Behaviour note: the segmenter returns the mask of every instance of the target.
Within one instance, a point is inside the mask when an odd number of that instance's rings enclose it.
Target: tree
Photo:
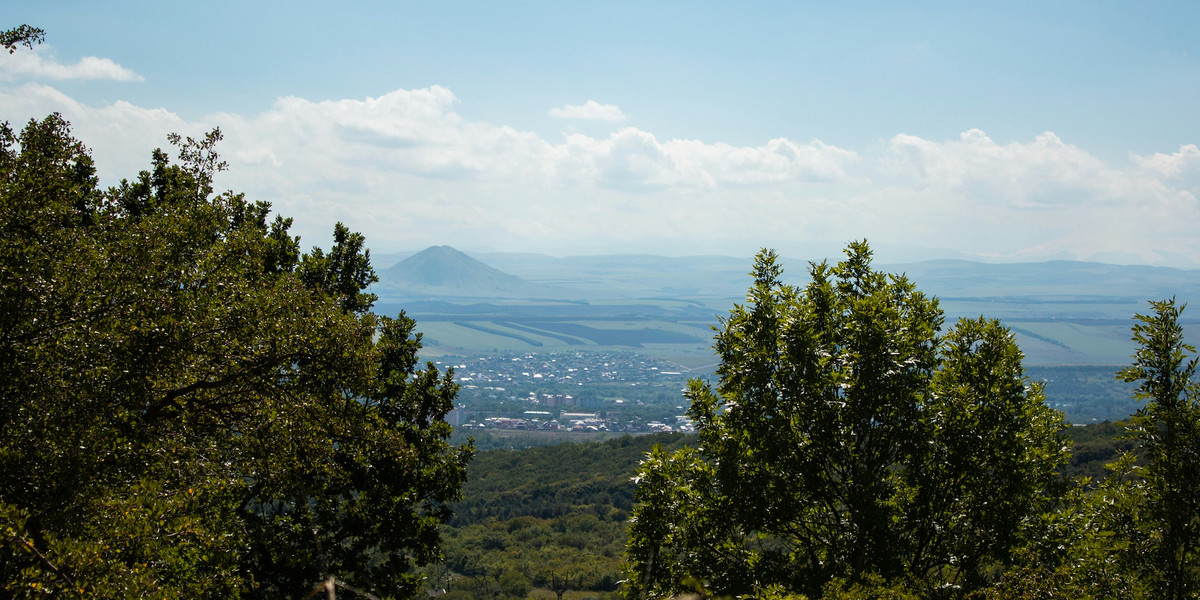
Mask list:
[[[964,593],[982,586],[1019,540],[1022,522],[1051,497],[1057,467],[1066,456],[1058,432],[1062,416],[1044,406],[1041,387],[1026,380],[1013,338],[997,321],[962,320],[945,336],[939,335],[944,319],[935,299],[923,295],[904,277],[872,271],[868,245],[853,242],[838,265],[812,264],[810,282],[803,290],[783,283],[774,252],[764,251],[757,256],[747,306],[736,306],[720,327],[714,347],[721,358],[718,388],[694,379],[686,390],[699,434],[699,448],[674,452],[652,451],[642,466],[628,550],[627,593],[632,597],[659,597],[697,588],[732,595],[787,591],[819,596],[831,581],[850,589],[909,583],[928,594]]]
[[[1139,443],[1142,466],[1136,471],[1141,477],[1128,483],[1124,491],[1134,496],[1133,509],[1139,512],[1127,520],[1131,525],[1123,532],[1133,561],[1157,597],[1172,600],[1200,596],[1200,390],[1195,381],[1197,366],[1194,347],[1185,343],[1179,319],[1184,307],[1171,299],[1151,302],[1152,314],[1136,314],[1132,338],[1138,344],[1133,363],[1116,374],[1119,380],[1139,383],[1135,396],[1146,403],[1131,420],[1129,433]]]
[[[225,167],[216,155],[217,129],[201,140],[171,138],[179,148],[179,165],[155,150],[150,170],[101,192],[89,153],[59,115],[52,115],[15,133],[6,123],[0,129],[0,417],[6,434],[0,441],[0,582],[9,595],[301,597],[327,575],[387,597],[413,595],[420,586],[416,567],[437,557],[438,527],[459,495],[471,446],[450,446],[446,415],[458,390],[449,373],[418,365],[419,337],[410,318],[377,316],[370,311],[374,297],[362,289],[375,279],[361,238],[338,223],[332,250],[301,255],[283,217],[268,225],[269,204],[248,202],[240,193],[212,194],[213,175]]]
[[[1197,365],[1193,347],[1185,342],[1179,318],[1184,308],[1173,300],[1151,301],[1151,314],[1137,314],[1132,329],[1137,348],[1131,365],[1117,372],[1117,379],[1138,384],[1134,397],[1145,404],[1128,422],[1125,436],[1136,445],[1108,466],[1110,474],[1091,489],[1086,478],[1060,506],[1036,519],[1035,532],[1020,551],[1019,564],[987,597],[1000,599],[1041,597],[1193,599],[1200,593],[1200,469],[1200,405],[1195,377]]]
[[[561,600],[566,592],[579,587],[578,583],[566,574],[566,569],[551,569],[541,574],[541,582],[544,586],[555,594],[557,600]]]

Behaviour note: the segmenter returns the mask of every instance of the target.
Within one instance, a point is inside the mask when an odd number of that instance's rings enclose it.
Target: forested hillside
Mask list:
[[[601,596],[618,592],[628,520],[636,487],[633,478],[646,455],[657,443],[670,452],[699,439],[675,433],[622,437],[601,442],[563,443],[554,446],[480,451],[470,466],[463,501],[454,505],[455,516],[445,531],[445,561],[440,568],[427,570],[430,587],[449,590],[448,598],[522,598],[532,595],[549,595],[555,588]],[[1097,482],[1107,475],[1106,466],[1134,444],[1125,437],[1126,425],[1120,422],[1066,428],[1065,433],[1072,446],[1072,457],[1061,473],[1064,480],[1087,476]]]
[[[621,576],[628,518],[632,510],[635,487],[633,479],[639,464],[655,444],[674,451],[688,439],[679,433],[639,436],[625,436],[601,442],[559,445],[518,450],[483,450],[471,464],[462,502],[454,505],[455,517],[445,531],[445,562],[442,571],[431,571],[432,583],[449,589],[451,598],[523,598],[534,588],[614,593]]]

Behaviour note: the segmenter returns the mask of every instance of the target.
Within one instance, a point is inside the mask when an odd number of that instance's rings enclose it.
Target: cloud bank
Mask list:
[[[90,56],[82,58],[74,64],[63,64],[58,61],[51,46],[41,45],[31,49],[19,49],[0,62],[0,80],[12,81],[22,79],[47,80],[108,80],[124,82],[137,82],[144,81],[143,77],[109,59]]]
[[[340,220],[365,233],[378,250],[418,249],[431,244],[564,254],[639,252],[748,255],[764,245],[807,259],[813,247],[835,253],[847,240],[866,238],[877,244],[954,250],[958,255],[1012,260],[1063,258],[1200,266],[1200,246],[1193,235],[1200,225],[1200,148],[1190,145],[1111,164],[1047,131],[1031,140],[998,142],[977,129],[945,141],[898,133],[875,148],[853,150],[818,140],[800,141],[779,137],[749,147],[696,139],[664,139],[637,127],[624,127],[604,137],[572,134],[555,139],[462,116],[459,99],[445,87],[393,91],[375,98],[320,101],[285,96],[262,114],[215,114],[191,123],[170,112],[123,103],[89,107],[46,85],[30,83],[12,89],[0,88],[0,111],[24,119],[61,111],[73,124],[78,137],[92,147],[106,184],[135,175],[171,130],[195,137],[218,125],[227,137],[220,150],[232,166],[216,183],[272,203],[280,213],[293,217],[306,245],[325,243],[333,222]]]

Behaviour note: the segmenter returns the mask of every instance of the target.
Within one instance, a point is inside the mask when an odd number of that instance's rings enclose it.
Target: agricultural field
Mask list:
[[[549,309],[547,316],[476,314],[413,314],[423,335],[428,357],[449,354],[467,355],[497,351],[635,350],[662,357],[675,357],[686,363],[701,357],[711,357],[712,328],[718,324],[718,311],[706,317],[694,315],[616,315],[602,318],[570,315],[555,316]],[[1056,304],[1052,313],[1039,314],[1031,309],[1042,305],[1030,305],[1019,311],[1013,310],[1011,302],[947,302],[954,311],[947,310],[947,327],[959,316],[972,315],[999,318],[1015,335],[1029,365],[1126,365],[1134,349],[1129,329],[1136,306],[1126,306],[1129,314],[1117,319],[1108,311],[1099,318],[1071,311],[1069,306]],[[1200,322],[1184,320],[1193,342],[1200,340]]]
[[[440,268],[465,269],[455,296],[404,296],[397,285],[381,288],[380,312],[408,312],[424,337],[426,358],[506,355],[510,353],[635,353],[661,361],[687,376],[710,377],[717,361],[712,349],[713,329],[735,304],[745,302],[750,262],[718,257],[671,258],[638,256],[551,258],[529,255],[480,255],[489,265],[458,255]],[[996,317],[1013,332],[1032,380],[1046,382],[1047,402],[1076,424],[1125,418],[1139,407],[1126,388],[1112,378],[1116,369],[1129,363],[1135,347],[1130,335],[1133,314],[1148,310],[1147,300],[1175,296],[1181,303],[1200,296],[1200,271],[1078,263],[981,264],[958,261],[932,261],[883,268],[890,272],[907,274],[920,291],[938,297],[948,328],[959,318]],[[612,403],[623,398],[624,406],[664,404],[663,416],[682,400],[677,386],[667,392],[630,373],[625,388],[600,390],[570,382],[569,387]],[[553,299],[473,296],[486,286],[469,286],[473,278],[488,282],[501,279],[494,267],[513,274],[540,293],[560,285],[562,292]],[[506,415],[516,410],[511,387],[506,393],[466,388],[461,397],[481,414]],[[785,282],[806,285],[805,261],[785,260]],[[568,384],[539,381],[537,385],[522,387],[520,397],[530,392],[569,394]],[[1200,314],[1185,310],[1181,321],[1192,343],[1200,342]],[[648,419],[658,415],[645,407],[639,415]]]

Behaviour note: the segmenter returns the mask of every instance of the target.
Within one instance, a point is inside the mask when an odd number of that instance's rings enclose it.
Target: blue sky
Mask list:
[[[58,110],[73,122],[76,135],[92,148],[106,184],[134,175],[171,130],[195,137],[218,125],[227,136],[220,149],[232,168],[217,181],[294,217],[304,245],[326,244],[335,220],[364,232],[375,251],[415,250],[438,243],[470,250],[527,251],[559,255],[631,252],[749,256],[764,245],[801,260],[835,254],[847,240],[867,238],[886,262],[945,256],[992,260],[1076,259],[1200,267],[1200,117],[1200,10],[1194,2],[881,3],[527,2],[500,3],[308,2],[105,3],[14,0],[6,9],[7,27],[27,23],[46,29],[47,44],[0,59],[0,117],[17,124]]]

